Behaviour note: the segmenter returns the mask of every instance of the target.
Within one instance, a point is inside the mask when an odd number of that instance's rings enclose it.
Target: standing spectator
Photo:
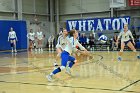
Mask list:
[[[118,48],[118,45],[116,44],[117,40],[117,36],[115,32],[113,37],[112,44],[112,50],[115,50],[113,49]]]
[[[93,48],[94,42],[94,38],[93,34],[90,34],[89,37],[89,42],[90,48]]]
[[[36,50],[35,37],[35,32],[34,34],[33,29],[30,29],[30,31],[27,35],[27,37],[29,40],[29,51],[33,51],[32,50],[34,47],[36,52]]]
[[[82,33],[79,37],[79,40],[82,45],[84,45],[84,35]]]
[[[44,37],[42,32],[40,28],[39,28],[36,35],[37,35],[38,47],[38,51],[43,51],[42,46],[43,48],[43,37]]]
[[[52,35],[48,38],[49,48],[52,47],[53,49],[54,45],[54,36]]]
[[[87,38],[85,34],[83,34],[83,37],[84,45],[83,45],[86,49],[87,45]]]

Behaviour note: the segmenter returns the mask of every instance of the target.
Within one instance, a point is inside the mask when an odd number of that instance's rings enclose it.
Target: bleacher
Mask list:
[[[115,48],[113,49],[111,44],[96,44],[92,45],[92,48],[89,48],[90,45],[88,44],[86,44],[86,48],[90,51],[119,51],[120,50],[120,46],[119,44],[118,48]],[[131,49],[127,46],[125,46],[124,51],[131,51]],[[137,45],[137,42],[136,44],[136,50],[140,51],[140,46],[139,48],[140,45]]]

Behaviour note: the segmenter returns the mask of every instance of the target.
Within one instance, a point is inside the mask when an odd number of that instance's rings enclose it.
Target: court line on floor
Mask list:
[[[12,64],[9,63],[1,65],[0,66],[8,66],[13,64],[11,63]],[[12,57],[8,57],[10,58],[7,60],[12,59]],[[21,63],[16,63],[19,64],[23,64]],[[24,62],[22,63],[26,63],[28,62]],[[16,58],[18,58],[17,55]],[[15,55],[13,56],[15,57]],[[6,59],[7,59],[7,58],[6,57]],[[14,58],[13,58],[13,59],[14,59]]]
[[[91,60],[87,60],[91,62],[87,62],[87,61],[83,62],[75,66],[86,65],[86,64],[90,64],[90,63],[96,63],[102,60],[103,59],[103,56],[95,54],[92,55],[92,59],[93,59],[93,55],[97,55],[97,56],[100,56],[101,58],[97,60],[96,60],[96,62]],[[40,61],[40,60],[36,60],[36,61],[30,61],[31,64],[30,65],[32,65],[33,69],[35,69],[38,70],[36,72],[38,71],[38,72],[40,72],[40,73],[47,73],[48,72],[48,70],[45,71],[45,70],[42,70],[42,68],[38,67],[33,64],[32,64],[32,62]],[[53,67],[53,66],[47,66],[47,67]],[[20,73],[20,74],[24,74],[25,72],[24,73]],[[12,73],[13,76],[13,73]],[[50,69],[49,69],[50,70]],[[27,73],[28,73],[28,72]],[[6,75],[7,75],[7,74]]]
[[[111,89],[105,88],[101,88],[87,87],[81,87],[75,86],[61,85],[49,85],[45,83],[36,83],[22,82],[14,82],[4,81],[0,81],[2,83],[6,83],[19,84],[32,85],[45,86],[49,86],[56,87],[54,86],[63,87],[73,88],[76,89],[74,88],[81,89],[87,89],[96,90],[100,90],[113,91],[121,91],[119,90]],[[123,91],[125,92],[138,93],[140,92],[137,91]]]
[[[30,65],[34,68],[32,69],[36,69],[38,71],[25,72],[14,73],[16,74],[14,75],[19,74],[23,74],[35,72],[46,73],[48,73],[46,72],[52,69],[42,70],[43,69],[36,66],[33,64],[32,63],[32,62],[41,61],[42,59],[41,60],[31,61],[30,60]],[[89,64],[94,62],[83,62],[80,64],[76,66],[84,65]],[[0,76],[11,75],[13,75],[13,73],[8,73],[4,74],[0,74]],[[98,61],[103,59],[103,56],[100,55],[96,55],[102,57],[98,60],[95,61]],[[47,66],[47,67],[51,68],[49,67],[55,67],[53,66]],[[27,63],[29,62],[25,62],[23,63]],[[92,54],[95,55],[97,54]],[[6,64],[9,65],[11,64]],[[21,64],[22,64],[22,63],[21,62]]]
[[[0,51],[0,53],[5,53],[6,52],[11,53],[11,50],[2,50],[4,51]],[[16,50],[21,52],[22,51],[27,51],[27,49],[20,49]]]
[[[0,65],[1,66],[7,66],[12,65],[12,63],[10,64],[6,64]],[[41,60],[29,61],[32,62],[41,61],[42,59]],[[25,63],[30,63],[28,62],[22,62]],[[19,64],[23,64],[21,63],[16,63]],[[27,57],[26,59],[28,59]],[[17,56],[17,58],[18,58],[18,57]]]
[[[140,79],[136,81],[120,89],[120,91],[121,91],[133,85],[134,85],[140,81]]]
[[[38,61],[38,62],[43,60],[42,59],[40,60],[30,61],[28,62],[22,62],[24,63],[37,62]],[[12,63],[10,64],[6,64],[0,65],[1,66],[7,66],[12,65]],[[23,64],[21,63],[16,63],[19,64]],[[53,67],[51,66],[46,66],[49,67]],[[28,59],[27,57],[26,59]]]
[[[19,64],[23,64],[33,62],[37,62],[42,60],[43,59],[34,61],[27,62],[17,63],[19,66]],[[19,72],[14,74],[23,74],[28,73],[37,72],[39,71],[33,71],[29,72]],[[3,73],[0,73],[0,76],[9,75],[13,75],[13,73],[5,73],[7,74]],[[1,66],[8,66],[13,64],[3,64],[5,65],[0,65]],[[52,67],[54,66],[50,66],[48,67]],[[33,69],[34,69],[34,68],[33,67]],[[50,69],[49,68],[49,70],[50,70]]]
[[[123,91],[121,90],[116,90],[108,89],[96,88],[92,88],[84,87],[80,87],[66,86],[60,86],[63,87],[67,87],[76,88],[80,88],[91,89],[95,89],[104,90],[117,91]],[[0,81],[0,82],[11,83],[18,83],[25,84],[29,84],[36,85],[32,83],[28,83],[24,82],[26,83],[22,82],[10,82],[4,81]],[[80,65],[84,65],[89,64],[94,62],[90,62],[88,63],[79,64],[78,67]],[[139,92],[133,91],[125,91],[128,92],[132,92],[137,93]],[[49,86],[46,84],[35,84],[38,85],[44,85],[47,86],[45,85]],[[97,55],[101,57],[102,60],[103,58],[103,56],[99,55]],[[96,60],[99,61],[101,60]],[[39,72],[38,70],[37,72]],[[57,86],[56,84],[55,86]],[[38,68],[37,67],[37,69],[38,69]],[[53,84],[53,86],[54,86],[54,85]]]
[[[28,62],[18,63],[19,64],[28,63],[33,66],[33,69],[38,69],[38,70],[43,68],[40,68],[32,64],[32,62],[38,62],[43,60],[41,59],[42,60],[37,60]],[[94,62],[82,62],[82,63],[77,65],[77,66],[89,64]],[[8,73],[4,74],[0,74],[0,76],[9,75],[13,75],[13,73]],[[29,72],[21,72],[17,73],[14,74],[20,74],[31,73]],[[100,55],[96,55],[102,57],[98,60],[95,61],[98,61],[103,59],[103,56]],[[8,66],[12,64],[3,64],[5,65],[0,65],[1,66]],[[55,67],[53,66],[45,66],[45,69],[47,67],[48,68]],[[46,72],[51,69],[47,69],[47,70],[44,70],[44,72],[47,71]],[[34,72],[40,72],[38,71],[31,71]],[[41,73],[44,73],[42,72],[43,70],[42,71],[41,69]],[[97,54],[92,54],[95,55]]]

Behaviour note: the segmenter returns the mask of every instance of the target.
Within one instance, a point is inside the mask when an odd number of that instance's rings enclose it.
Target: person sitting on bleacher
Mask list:
[[[93,34],[90,34],[89,37],[89,43],[90,49],[93,48],[94,42],[94,38]]]
[[[84,45],[83,45],[86,49],[87,45],[87,38],[85,34],[83,34]]]
[[[79,37],[79,41],[82,45],[83,47],[84,43],[84,35],[82,33]]]
[[[112,50],[114,50],[118,48],[118,45],[116,44],[117,40],[117,35],[114,33],[112,44]]]

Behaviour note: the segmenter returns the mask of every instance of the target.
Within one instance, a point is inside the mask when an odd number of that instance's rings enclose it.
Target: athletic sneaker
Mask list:
[[[43,49],[41,47],[41,52],[43,52]]]
[[[15,54],[17,52],[16,48],[15,50]]]
[[[70,75],[71,75],[70,67],[66,67],[66,73]]]
[[[11,52],[13,53],[13,48]]]
[[[118,61],[121,61],[123,59],[120,57],[118,57]]]
[[[35,47],[35,52],[37,52],[37,49]]]
[[[52,77],[53,76],[49,75],[45,77],[49,80],[47,81],[52,81]]]
[[[138,59],[140,59],[140,56],[137,56]]]

